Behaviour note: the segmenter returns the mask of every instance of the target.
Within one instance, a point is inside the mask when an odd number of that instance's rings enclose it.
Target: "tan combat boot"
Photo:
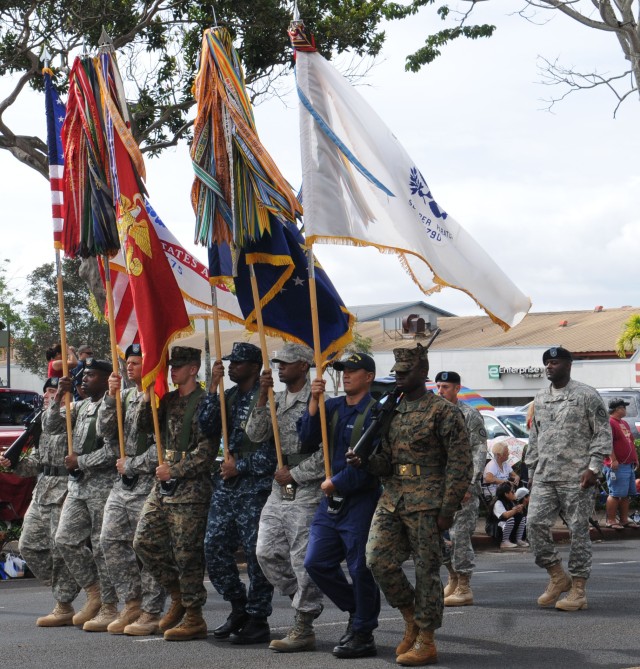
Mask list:
[[[157,634],[160,630],[159,626],[160,616],[156,614],[152,614],[142,610],[140,617],[133,623],[126,626],[123,631],[124,635],[139,636],[144,636]]]
[[[586,578],[573,577],[572,582],[571,589],[567,596],[556,603],[554,608],[565,611],[587,610],[587,600],[585,591],[586,583]]]
[[[313,621],[316,616],[313,612],[303,612],[297,610],[295,616],[295,622],[293,627],[283,639],[270,641],[269,649],[279,652],[298,652],[311,650],[315,650],[316,643],[316,639],[313,627]]]
[[[83,626],[83,630],[89,632],[106,632],[110,623],[116,620],[118,616],[117,604],[113,603],[104,603],[95,617],[88,621]]]
[[[444,588],[444,597],[446,598],[454,593],[458,585],[458,573],[454,571],[451,565],[447,564],[446,566],[448,571],[448,581]]]
[[[459,573],[458,576],[458,585],[454,593],[445,598],[444,601],[445,606],[462,606],[473,605],[473,594],[469,584],[471,575]]]
[[[179,624],[164,632],[164,640],[171,641],[184,641],[196,639],[203,639],[207,638],[207,625],[202,616],[202,611],[201,607],[187,607],[185,615]]]
[[[87,595],[87,601],[80,611],[74,615],[72,621],[75,626],[83,627],[85,623],[93,618],[99,611],[102,604],[101,599],[101,593],[99,583],[97,581],[84,589]]]
[[[56,604],[52,612],[45,616],[39,617],[36,621],[36,625],[42,627],[51,627],[68,626],[73,625],[73,621],[74,611],[73,606],[69,603],[56,602]]]
[[[396,648],[396,655],[404,654],[412,648],[420,631],[416,624],[414,619],[415,607],[413,606],[403,609],[399,609],[405,622],[405,629],[404,636],[400,643]]]
[[[537,602],[540,607],[550,607],[554,605],[560,597],[562,593],[568,591],[571,587],[571,578],[563,569],[560,561],[547,569],[550,579],[549,583],[544,593],[538,598]]]
[[[396,658],[397,663],[404,666],[421,666],[437,663],[437,652],[434,640],[434,631],[420,630],[414,644],[410,650]]]
[[[164,632],[176,626],[182,619],[185,614],[186,610],[181,601],[181,593],[179,588],[170,590],[171,603],[166,613],[161,619],[159,623],[159,627],[160,631]]]
[[[112,634],[123,634],[126,626],[136,621],[140,616],[142,612],[140,607],[141,605],[141,599],[126,602],[125,606],[116,619],[108,625],[107,631]]]

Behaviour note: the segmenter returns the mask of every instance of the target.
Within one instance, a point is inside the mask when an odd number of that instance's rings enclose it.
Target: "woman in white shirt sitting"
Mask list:
[[[484,471],[483,482],[488,488],[492,496],[495,496],[498,485],[505,482],[512,482],[517,486],[519,482],[519,477],[507,461],[509,457],[509,446],[507,441],[501,441],[495,443],[492,448],[493,459],[487,463]]]

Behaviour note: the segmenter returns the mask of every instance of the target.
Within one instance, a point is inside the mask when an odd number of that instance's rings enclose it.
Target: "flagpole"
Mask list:
[[[119,371],[119,362],[116,345],[117,338],[115,324],[115,312],[112,288],[111,275],[108,256],[103,256],[103,262],[108,312],[108,321],[110,337],[111,353],[113,372]],[[126,458],[124,439],[123,419],[120,388],[117,388],[115,397],[120,457]]]
[[[265,370],[270,370],[269,358],[262,316],[258,286],[254,265],[249,263],[251,286],[261,347],[263,360],[263,365]],[[278,470],[284,466],[279,432],[277,418],[275,398],[273,389],[271,386],[268,390],[268,396],[277,460]]]
[[[63,279],[61,267],[60,250],[55,248],[57,286],[59,313],[60,335],[62,354],[62,369],[64,377],[69,377],[67,350],[66,325],[64,311]],[[73,433],[71,411],[71,398],[70,393],[65,393],[64,398],[68,453],[70,456],[73,452]]]
[[[321,380],[323,375],[318,311],[317,306],[317,296],[313,250],[312,245],[307,249],[308,258],[307,258],[311,312],[312,320],[312,327],[314,350],[314,357],[316,368],[316,378]],[[325,475],[327,479],[331,479],[331,470],[326,412],[324,393],[320,395],[318,403],[320,414],[321,429]]]
[[[157,404],[154,383],[149,385],[149,393],[152,415],[155,439],[159,466],[164,463],[162,443]]]
[[[226,463],[229,459],[229,437],[227,416],[224,389],[224,384],[223,377],[221,377],[218,384],[219,399],[223,442],[223,456]],[[212,313],[213,317],[214,333],[214,344],[216,360],[221,360],[222,356],[221,338],[220,334],[219,315],[217,303],[217,295],[215,285],[211,284]]]

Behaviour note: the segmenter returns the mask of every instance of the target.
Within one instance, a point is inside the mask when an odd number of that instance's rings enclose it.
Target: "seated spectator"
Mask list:
[[[522,547],[528,547],[529,545],[523,538],[526,527],[525,504],[517,501],[516,491],[511,483],[507,482],[501,484],[497,487],[496,496],[496,500],[493,507],[493,513],[499,521],[499,525],[502,530],[502,540],[500,546],[501,549],[510,550]]]
[[[494,458],[486,464],[483,476],[483,482],[488,488],[491,494],[495,496],[498,485],[507,482],[512,482],[517,486],[520,480],[518,475],[507,461],[509,456],[509,449],[508,442],[501,441],[494,444],[491,450]]]

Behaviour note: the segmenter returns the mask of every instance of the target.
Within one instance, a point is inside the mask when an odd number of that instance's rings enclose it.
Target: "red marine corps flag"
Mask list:
[[[103,103],[105,107],[105,122],[110,152],[110,159],[118,229],[138,325],[138,334],[144,355],[142,384],[145,389],[153,383],[159,373],[164,373],[167,348],[180,333],[192,330],[183,298],[152,222],[145,203],[145,189],[140,177],[144,169],[141,153],[120,111],[116,89],[117,73],[111,54],[103,52],[99,57],[99,64],[96,68]]]

